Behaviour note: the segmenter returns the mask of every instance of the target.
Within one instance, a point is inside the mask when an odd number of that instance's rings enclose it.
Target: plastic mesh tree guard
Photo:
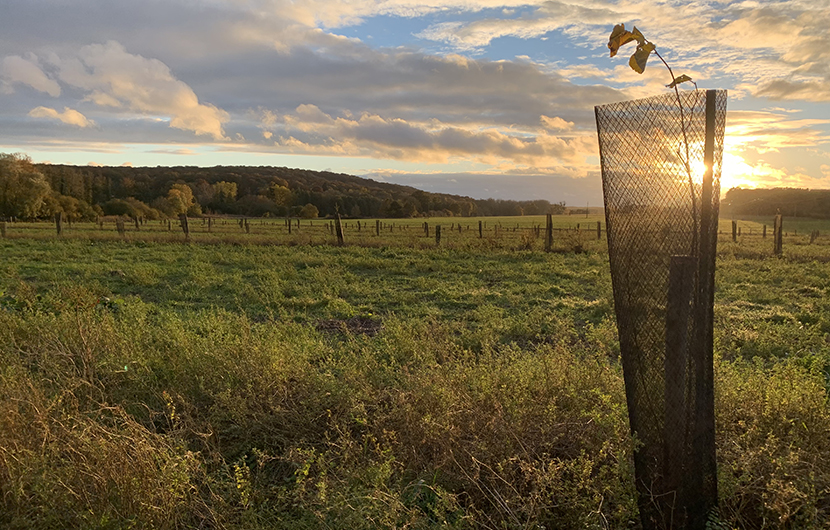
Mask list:
[[[723,90],[694,90],[596,107],[610,264],[630,424],[635,440],[635,473],[643,528],[704,528],[708,516],[717,503],[717,480],[714,441],[714,411],[712,345],[714,277],[721,170],[727,96]]]

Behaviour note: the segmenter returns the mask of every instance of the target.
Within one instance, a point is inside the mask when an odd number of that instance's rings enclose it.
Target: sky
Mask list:
[[[601,205],[602,197],[594,106],[665,93],[672,77],[654,56],[642,75],[627,67],[634,43],[609,58],[608,37],[615,23],[638,28],[678,74],[690,75],[700,88],[725,88],[729,97],[722,186],[830,188],[830,0],[750,1],[554,0],[5,0],[0,3],[0,152],[21,152],[38,162],[146,166],[272,165],[339,172],[477,198],[542,199],[574,205]]]

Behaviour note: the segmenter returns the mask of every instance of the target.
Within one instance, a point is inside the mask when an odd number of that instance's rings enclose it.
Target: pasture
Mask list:
[[[0,249],[0,526],[14,528],[623,528],[637,521],[631,453],[636,443],[629,434],[604,236],[597,240],[597,217],[555,217],[554,252],[543,253],[544,217],[488,218],[480,238],[477,218],[426,219],[433,231],[427,237],[421,220],[384,220],[380,236],[372,219],[357,232],[356,220],[347,221],[345,246],[338,246],[326,220],[304,220],[289,235],[284,220],[250,220],[247,232],[235,219],[218,219],[210,228],[193,218],[189,242],[175,223],[151,221],[120,236],[113,225],[75,224],[56,237],[54,224],[9,224]],[[740,219],[741,236],[732,242],[730,220],[721,220],[715,313],[716,411],[721,519],[730,528],[816,528],[830,525],[830,241],[827,222],[785,220],[784,256],[772,257],[772,237],[759,235],[767,219]],[[443,226],[440,245],[434,239],[434,225]],[[812,229],[823,234],[810,244]]]

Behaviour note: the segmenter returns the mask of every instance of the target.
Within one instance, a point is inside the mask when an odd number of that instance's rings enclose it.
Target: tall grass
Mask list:
[[[622,528],[636,524],[632,452],[605,258],[602,254],[461,253],[444,250],[223,247],[219,249],[114,243],[89,252],[88,243],[4,241],[0,306],[0,526],[11,528]],[[722,519],[734,528],[818,528],[830,525],[830,408],[827,401],[830,318],[826,264],[805,267],[793,261],[748,259],[725,250],[721,261],[717,310],[716,412]],[[318,324],[357,316],[376,324],[367,328]]]

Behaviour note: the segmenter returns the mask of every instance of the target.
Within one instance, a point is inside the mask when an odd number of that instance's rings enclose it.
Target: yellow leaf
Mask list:
[[[633,27],[632,34],[635,40],[637,40],[638,44],[640,45],[644,45],[646,41],[645,38],[641,32],[635,27]]]
[[[673,80],[673,82],[668,85],[666,85],[668,89],[669,88],[673,88],[678,85],[682,83],[692,81],[692,80],[688,75],[684,74],[677,77]]]
[[[613,29],[609,38],[608,47],[610,51],[610,57],[614,57],[621,46],[633,40],[638,40],[643,37],[640,32],[634,28],[635,33],[625,30],[624,24],[618,24]]]
[[[644,71],[650,53],[655,49],[655,45],[649,42],[645,42],[644,44],[638,46],[636,51],[632,56],[629,62],[631,68],[638,73],[642,74]]]

